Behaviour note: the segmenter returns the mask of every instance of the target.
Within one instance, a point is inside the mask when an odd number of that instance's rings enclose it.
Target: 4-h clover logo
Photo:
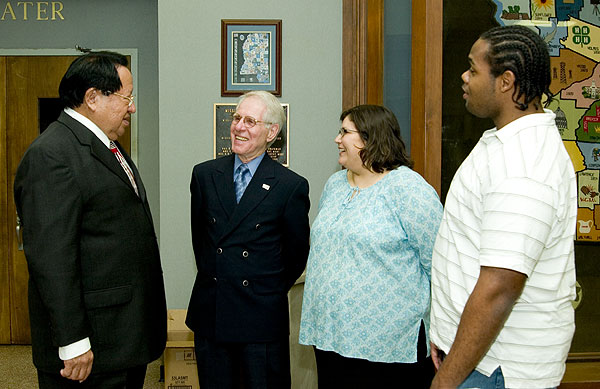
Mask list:
[[[581,46],[590,44],[591,40],[589,36],[590,32],[590,30],[588,26],[573,26],[572,30],[573,36],[573,43],[581,45]]]

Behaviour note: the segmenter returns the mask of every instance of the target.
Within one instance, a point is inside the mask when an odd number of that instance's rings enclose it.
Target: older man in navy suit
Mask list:
[[[202,163],[194,167],[191,182],[191,220],[193,245],[198,271],[189,306],[186,324],[194,331],[200,383],[202,388],[290,388],[288,291],[305,268],[309,247],[309,226],[308,219],[309,201],[307,180],[271,159],[266,153],[268,145],[274,141],[284,122],[285,116],[280,103],[272,94],[261,90],[242,95],[233,115],[230,131],[233,155]]]

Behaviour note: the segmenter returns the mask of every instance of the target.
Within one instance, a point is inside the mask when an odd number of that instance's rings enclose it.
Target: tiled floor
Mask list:
[[[31,346],[4,345],[0,347],[0,388],[5,389],[34,389],[38,388],[36,371],[31,358]],[[162,389],[165,383],[159,382],[161,360],[151,363],[148,367],[144,389]]]

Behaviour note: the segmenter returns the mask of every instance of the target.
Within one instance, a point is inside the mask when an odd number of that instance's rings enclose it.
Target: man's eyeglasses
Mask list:
[[[357,133],[360,131],[354,130],[349,130],[343,127],[338,130],[338,134],[342,137],[347,134],[350,133]]]
[[[260,121],[250,116],[243,116],[237,113],[233,113],[232,116],[232,122],[234,125],[238,123],[242,120],[243,120],[243,124],[248,128],[252,128],[253,127],[258,123],[269,124],[274,124],[270,122]]]
[[[112,93],[117,96],[118,96],[127,100],[128,100],[128,107],[131,107],[134,103],[134,97],[133,95],[129,96],[127,96],[114,92]]]

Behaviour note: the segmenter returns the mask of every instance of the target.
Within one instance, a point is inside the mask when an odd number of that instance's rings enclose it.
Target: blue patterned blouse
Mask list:
[[[417,173],[403,166],[390,172],[372,186],[363,189],[351,199],[353,189],[348,182],[346,169],[333,174],[326,183],[319,205],[319,213],[311,228],[311,245],[307,268],[299,340],[301,344],[313,345],[322,350],[333,351],[346,357],[365,359],[376,362],[391,362],[412,363],[417,361],[417,349],[418,335],[421,321],[425,322],[426,334],[429,330],[430,277],[432,249],[442,215],[442,206],[434,189]]]

